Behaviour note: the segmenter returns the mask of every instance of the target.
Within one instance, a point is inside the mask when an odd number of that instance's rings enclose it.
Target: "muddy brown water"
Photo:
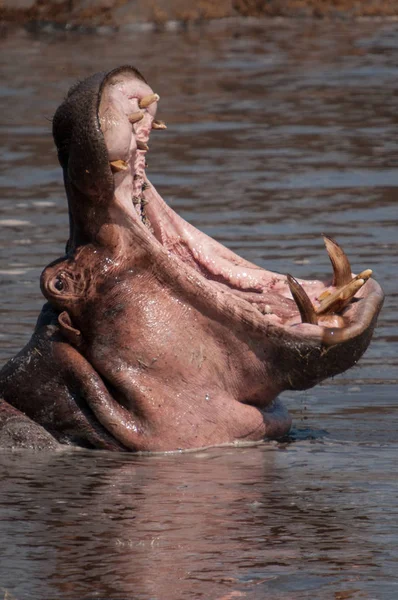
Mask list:
[[[331,272],[321,237],[323,231],[337,238],[351,258],[354,271],[372,268],[388,295],[372,345],[358,366],[312,390],[284,395],[295,421],[291,441],[240,449],[228,448],[165,456],[132,456],[90,451],[67,451],[54,455],[19,452],[0,454],[0,598],[37,600],[124,599],[162,600],[197,599],[398,599],[398,541],[397,262],[397,155],[398,25],[394,22],[331,23],[296,21],[211,25],[183,33],[126,32],[68,33],[51,30],[3,32],[0,42],[0,209],[1,363],[16,353],[29,338],[42,303],[38,282],[40,269],[62,253],[67,234],[67,220],[62,182],[50,134],[52,114],[71,83],[96,71],[130,63],[142,70],[161,97],[158,115],[170,125],[167,132],[154,132],[148,161],[150,178],[173,207],[196,225],[257,264],[301,277],[323,277]]]

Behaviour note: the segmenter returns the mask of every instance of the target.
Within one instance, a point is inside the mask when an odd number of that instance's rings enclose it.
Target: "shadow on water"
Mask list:
[[[397,288],[396,284],[398,153],[396,103],[398,72],[397,24],[393,22],[321,23],[303,21],[263,22],[253,25],[213,26],[181,34],[110,33],[106,35],[12,31],[0,40],[1,83],[0,88],[0,291],[0,358],[3,363],[27,342],[42,303],[37,279],[42,268],[62,253],[67,235],[67,216],[61,176],[51,138],[51,116],[70,85],[95,71],[130,63],[142,70],[161,97],[158,116],[168,123],[169,129],[152,137],[148,174],[174,208],[195,225],[259,265],[300,277],[325,277],[331,270],[320,238],[322,231],[336,237],[352,260],[354,271],[372,268],[388,295],[372,346],[357,368],[308,392],[284,395],[295,421],[291,437],[282,443],[166,456],[116,456],[101,452],[66,451],[54,456],[5,453],[0,458],[0,587],[8,600],[144,599],[177,600],[181,598],[232,599],[397,599],[397,560]]]

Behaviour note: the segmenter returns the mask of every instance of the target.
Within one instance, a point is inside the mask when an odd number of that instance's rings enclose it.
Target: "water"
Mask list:
[[[130,63],[141,69],[161,99],[158,115],[168,123],[169,130],[152,134],[148,174],[161,193],[180,214],[248,259],[263,266],[300,277],[325,277],[331,269],[320,235],[324,232],[335,237],[345,249],[356,272],[371,267],[388,295],[370,349],[356,368],[307,392],[284,395],[294,418],[293,440],[241,449],[217,449],[173,456],[131,456],[68,450],[55,456],[4,452],[0,458],[0,597],[19,600],[135,599],[335,599],[397,600],[398,594],[397,380],[398,328],[396,273],[397,261],[397,227],[398,147],[396,105],[398,73],[397,22],[345,22],[267,21],[249,25],[212,26],[184,33],[122,33],[3,32],[0,42],[0,209],[1,363],[16,353],[29,339],[42,302],[37,279],[42,268],[62,253],[67,235],[66,207],[60,171],[50,135],[52,114],[72,83],[96,71]]]

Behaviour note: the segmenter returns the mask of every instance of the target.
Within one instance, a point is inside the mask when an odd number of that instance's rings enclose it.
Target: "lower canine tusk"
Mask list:
[[[317,325],[318,323],[317,315],[315,310],[310,299],[304,289],[299,283],[296,279],[289,274],[287,274],[287,280],[290,290],[299,310],[301,317],[303,323],[308,323]]]
[[[344,251],[335,240],[327,236],[323,236],[326,249],[333,267],[334,276],[333,285],[339,288],[350,282],[352,273],[350,263]]]

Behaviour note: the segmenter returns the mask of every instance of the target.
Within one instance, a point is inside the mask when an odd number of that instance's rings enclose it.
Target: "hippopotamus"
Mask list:
[[[257,267],[192,226],[167,205],[147,178],[145,167],[151,129],[165,130],[166,125],[155,118],[159,99],[137,69],[125,65],[108,73],[97,73],[72,88],[54,116],[53,133],[68,200],[70,232],[64,255],[46,267],[41,276],[41,289],[46,301],[29,344],[0,371],[0,443],[11,446],[56,447],[60,444],[125,451],[169,451],[282,438],[290,431],[291,417],[278,397],[282,391],[306,389],[353,366],[368,347],[384,297],[369,268],[355,275],[343,250],[332,237],[323,237],[334,271],[327,281],[303,280]]]

